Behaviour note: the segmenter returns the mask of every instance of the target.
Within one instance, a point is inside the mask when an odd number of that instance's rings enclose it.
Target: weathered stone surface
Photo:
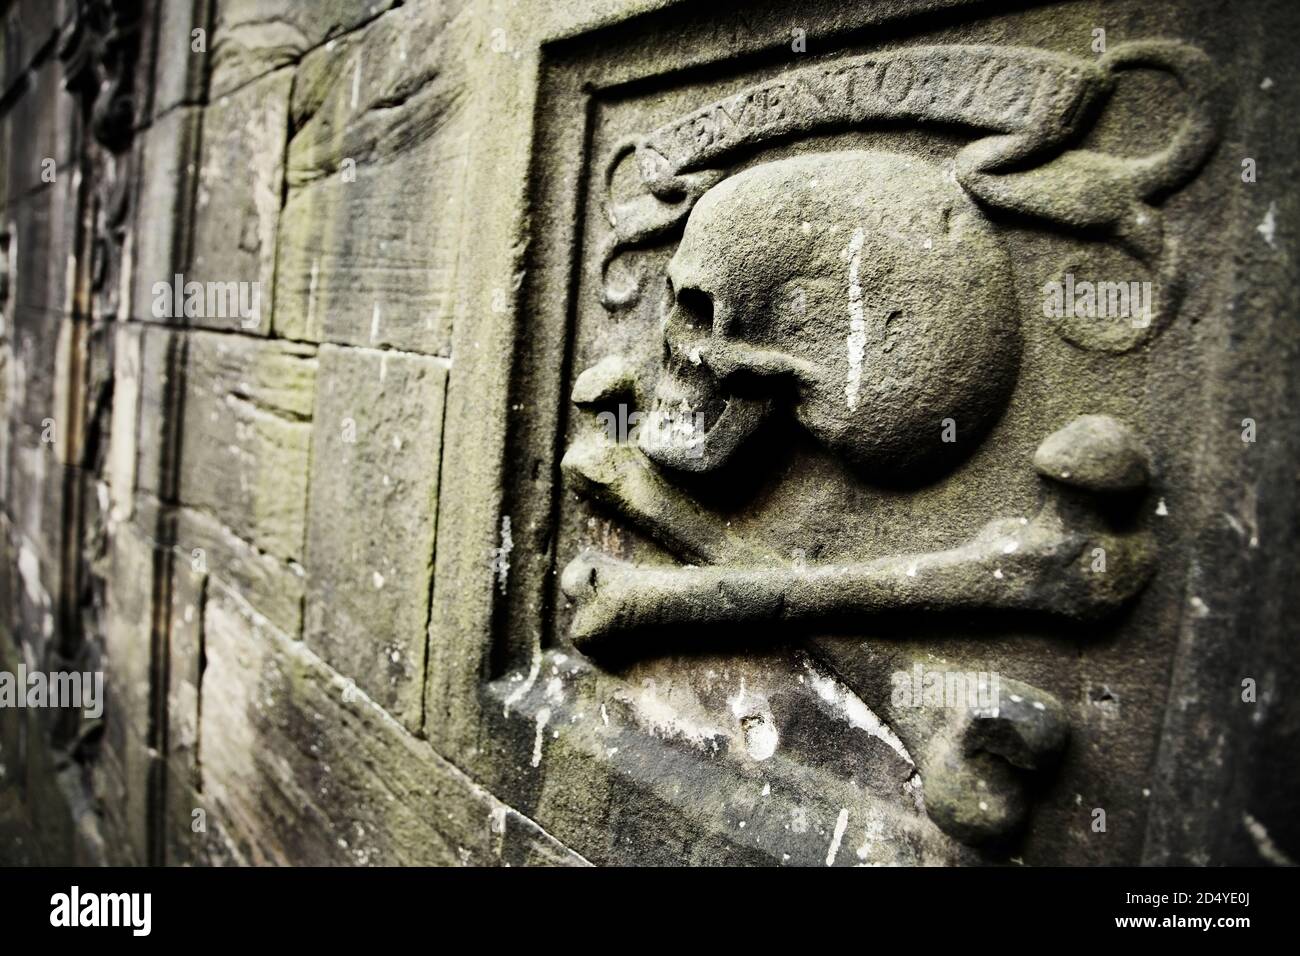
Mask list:
[[[75,174],[73,151],[79,125],[75,120],[75,101],[63,90],[60,64],[51,47],[46,59],[24,64],[21,69],[26,71],[18,82],[26,85],[22,95],[3,119],[3,128],[7,150],[8,199],[14,201],[40,191],[61,180],[71,182]],[[35,55],[40,27],[30,39],[36,42],[24,53]],[[44,6],[37,1],[25,5],[34,8]]]
[[[125,866],[142,866],[148,861],[147,810],[148,806],[147,783],[150,764],[139,759],[145,752],[145,743],[121,728],[111,726],[104,734],[101,757],[94,766],[91,792],[97,806],[102,807],[101,829],[112,843],[111,859],[114,864]]]
[[[0,334],[0,422],[4,427],[0,431],[0,501],[8,501],[10,426],[9,428],[10,413],[9,406],[14,366],[11,346]]]
[[[158,5],[152,27],[157,39],[154,54],[152,81],[149,85],[150,115],[154,120],[183,104],[194,105],[205,95],[205,78],[211,47],[208,32],[214,0],[178,0]],[[195,30],[203,30],[201,49],[196,50]]]
[[[112,583],[106,596],[103,661],[107,691],[117,705],[105,711],[110,733],[128,736],[141,743],[148,739],[152,657],[150,637],[155,576],[155,542],[146,531],[127,523],[116,528],[109,556],[109,579]]]
[[[961,0],[698,5],[630,0],[585,3],[143,0],[136,95],[118,103],[105,20],[84,3],[14,0],[4,8],[1,96],[0,361],[0,665],[72,660],[107,670],[112,694],[100,737],[88,723],[0,713],[1,784],[21,783],[21,814],[0,791],[0,858],[13,820],[36,835],[24,860],[146,863],[1057,864],[1293,862],[1299,859],[1293,645],[1300,412],[1296,316],[1296,4],[1263,0],[1229,14],[1214,0],[985,4]],[[259,321],[211,313],[165,314],[179,281],[258,285]],[[208,55],[191,51],[193,27],[209,26]],[[55,183],[38,181],[44,152],[57,159]]]
[[[169,321],[154,314],[154,305],[160,294],[167,295],[177,273],[184,274],[188,264],[190,213],[197,167],[194,152],[199,141],[203,113],[194,107],[179,107],[154,121],[152,127],[142,133],[136,147],[141,173],[137,198],[137,213],[130,238],[131,294],[126,312],[130,317],[150,321]]]
[[[249,337],[197,332],[189,335],[180,457],[179,498],[185,505],[211,514],[245,540],[281,559],[301,559],[303,552],[311,414],[317,365],[312,348]]]
[[[323,0],[308,7],[291,0],[221,0],[218,5],[211,51],[213,60],[211,86],[214,95],[221,95],[267,72],[297,61],[303,54],[331,38],[353,30],[394,4],[396,0],[378,0],[368,3],[354,3],[347,0]]]
[[[10,4],[5,12],[2,77],[5,90],[18,81],[23,73],[37,58],[42,49],[54,41],[60,26],[66,21],[67,7],[66,0],[20,0]]]
[[[57,326],[49,317],[70,311],[69,265],[73,252],[76,225],[75,182],[66,170],[58,180],[14,203],[8,215],[12,218],[11,301],[15,310],[15,335],[20,334],[22,311],[42,313],[41,317],[33,319],[47,328]],[[52,357],[53,349],[46,347],[43,351]]]
[[[10,361],[9,390],[9,431],[14,450],[11,459],[11,470],[27,467],[41,469],[66,463],[73,426],[60,399],[66,398],[65,376],[69,368],[68,361],[73,353],[70,321],[53,313],[22,307],[14,307],[14,345]],[[48,464],[36,464],[29,455],[23,455],[17,449],[21,446],[39,450],[49,458]],[[41,489],[41,496],[51,498],[50,489]]]
[[[166,853],[169,866],[199,862],[194,852],[196,843],[203,838],[206,820],[194,810],[199,809],[200,765],[199,731],[200,701],[203,671],[203,623],[207,581],[206,574],[195,571],[182,554],[175,557],[168,653],[169,657],[167,700],[168,728],[166,762]]]
[[[175,549],[177,560],[193,573],[206,573],[218,578],[258,613],[289,634],[296,636],[301,632],[304,588],[304,571],[297,562],[277,558],[243,539],[211,515],[189,508],[181,508],[176,517]]]
[[[446,29],[447,3],[419,2],[389,12],[347,39],[313,52],[302,63],[294,93],[293,128],[287,159],[288,196],[281,225],[276,293],[276,331],[289,337],[444,354],[449,352],[457,236],[464,211],[458,184],[467,154],[467,127],[462,111],[463,77],[455,62],[455,36]]]
[[[307,582],[305,641],[336,670],[355,679],[370,697],[416,732],[422,720],[426,633],[433,569],[446,365],[442,360],[390,352],[322,346],[316,392],[306,558]]]
[[[539,828],[490,795],[409,734],[350,681],[332,671],[300,643],[242,611],[238,599],[217,587],[208,593],[204,626],[207,667],[204,674],[201,728],[203,796],[215,855],[249,863],[345,864],[353,865],[582,863]]]
[[[183,336],[165,329],[141,327],[141,369],[135,473],[136,488],[158,499],[174,500],[176,480],[174,426],[184,411],[176,396],[183,394],[185,342]]]
[[[5,503],[12,529],[18,598],[14,606],[18,634],[33,653],[40,651],[55,633],[56,606],[64,578],[57,545],[63,526],[65,466],[60,465],[49,445],[27,443],[20,440],[11,445],[9,493]]]
[[[106,578],[110,583],[106,597],[103,654],[99,664],[105,676],[104,749],[109,755],[98,777],[101,799],[109,806],[107,832],[117,837],[112,852],[122,863],[141,864],[149,860],[150,792],[159,755],[150,745],[153,659],[152,639],[156,544],[148,532],[129,524],[119,525],[113,535]]]
[[[108,438],[108,462],[106,470],[106,484],[109,494],[108,504],[112,521],[123,521],[132,517],[136,486],[144,349],[144,331],[138,326],[123,325],[116,330],[113,348],[112,400],[114,412]]]
[[[249,314],[219,315],[205,307],[203,315],[187,316],[187,324],[266,335],[271,328],[275,270],[276,238],[281,213],[283,172],[288,130],[289,93],[294,79],[291,70],[281,70],[217,99],[203,111],[203,129],[194,206],[193,252],[184,282],[215,283],[247,283]]]
[[[447,482],[484,511],[458,523],[460,538],[438,543],[458,607],[489,584],[481,555],[510,519],[509,581],[489,611],[448,609],[440,619],[493,634],[483,658],[472,639],[435,655],[448,732],[468,765],[501,769],[493,784],[530,798],[581,776],[549,756],[581,732],[548,723],[592,708],[596,694],[534,701],[517,718],[474,711],[461,689],[509,661],[496,687],[532,701],[552,659],[577,649],[622,691],[648,679],[675,698],[662,723],[726,724],[722,701],[690,706],[703,654],[750,663],[759,643],[801,640],[912,753],[936,826],[986,859],[1136,861],[1139,848],[1092,836],[1090,810],[1105,805],[1114,831],[1139,832],[1150,817],[1141,783],[1161,747],[1165,697],[1152,698],[1152,659],[1175,660],[1187,604],[1185,565],[1203,525],[1174,495],[1204,474],[1191,451],[1227,424],[1218,402],[1190,389],[1206,345],[1241,320],[1242,301],[1224,312],[1202,226],[1214,209],[1232,221],[1236,245],[1267,257],[1266,205],[1231,211],[1221,185],[1241,161],[1215,152],[1230,140],[1221,36],[1124,17],[1132,32],[1093,59],[1078,21],[1055,8],[958,21],[939,14],[914,45],[832,44],[814,59],[792,53],[776,6],[735,18],[665,16],[657,23],[699,30],[694,42],[601,32],[546,65],[536,100],[526,221],[468,267],[486,288],[512,242],[527,243],[525,290],[499,324],[485,314],[456,344],[447,444],[481,409],[455,396],[466,363],[481,395],[508,394],[499,472],[485,465],[477,481],[507,488],[498,505]],[[1107,416],[1141,439],[1150,462],[1138,476],[1126,451],[1116,472],[1130,496],[1082,495],[1034,471],[1034,449],[1080,416]],[[891,701],[892,678],[919,660],[948,672],[992,672],[1021,687],[994,734],[953,744],[943,707]],[[1160,308],[1145,327],[1122,315],[1043,321],[1044,288],[1065,266],[1094,280],[1138,278],[1155,286]],[[705,420],[668,444],[608,430],[654,389],[663,411]],[[597,783],[587,812],[646,808],[644,786]],[[581,833],[556,797],[537,817],[596,857],[601,836]],[[1097,622],[1081,629],[990,604],[1025,598],[1021,611],[1098,612]],[[588,388],[612,355],[634,368],[636,387]],[[863,31],[896,12],[880,6],[846,15]],[[995,63],[1006,86],[973,83],[974,62]],[[627,642],[621,659],[584,640],[600,631]],[[675,796],[681,821],[705,816],[685,794]],[[542,746],[536,775],[526,775],[529,737]],[[558,433],[567,482],[551,484]],[[752,70],[737,64],[741,49],[771,58]],[[478,755],[485,720],[501,748]],[[1068,725],[1072,742],[1055,767],[1049,759]],[[478,357],[477,343],[508,355],[499,365]],[[505,163],[516,159],[502,135],[490,147]],[[601,458],[602,441],[628,456],[622,464]],[[745,39],[716,42],[724,23]],[[703,432],[703,462],[686,454]],[[1096,110],[1056,112],[1084,99]],[[582,408],[553,411],[570,394]]]
[[[15,624],[16,584],[12,570],[14,563],[8,518],[0,514],[0,556],[6,560],[6,567],[0,570],[0,670],[15,674],[21,659],[21,649],[16,639]],[[21,779],[25,765],[22,713],[14,708],[2,708],[0,712],[0,772],[0,790],[7,785],[12,787]]]

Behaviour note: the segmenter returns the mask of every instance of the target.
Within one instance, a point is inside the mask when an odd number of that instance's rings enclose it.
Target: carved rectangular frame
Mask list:
[[[791,16],[786,4],[767,2],[694,8],[683,2],[595,3],[579,14],[522,12],[503,2],[497,27],[485,16],[476,68],[483,72],[472,109],[505,117],[471,147],[469,203],[479,223],[463,237],[447,419],[426,689],[426,735],[440,752],[592,861],[616,860],[614,844],[635,831],[632,846],[674,842],[653,829],[673,812],[641,782],[579,759],[531,773],[524,733],[503,732],[526,715],[503,716],[487,685],[511,670],[527,668],[548,616],[546,578],[556,571],[551,532],[560,486],[558,463],[568,401],[562,389],[567,377],[583,187],[596,100],[710,67],[709,37],[728,36],[727,60],[736,72],[752,69],[789,42]],[[1285,569],[1267,564],[1264,547],[1245,555],[1232,527],[1208,514],[1184,583],[1214,611],[1182,616],[1170,695],[1200,695],[1208,674],[1259,669],[1284,658],[1278,621],[1296,598],[1282,595]],[[1229,417],[1268,394],[1279,408],[1297,390],[1282,363],[1263,360],[1268,334],[1292,306],[1282,289],[1296,278],[1276,260],[1252,253],[1228,279],[1240,302],[1224,319],[1224,336],[1240,345],[1217,356],[1205,379]],[[1141,859],[1148,862],[1183,862],[1208,841],[1222,841],[1210,812],[1187,812],[1218,800],[1221,813],[1246,805],[1229,769],[1211,769],[1175,745],[1193,718],[1168,706]],[[1203,460],[1201,482],[1227,499],[1254,488],[1257,515],[1294,515],[1294,494],[1280,478],[1295,455],[1297,428],[1266,453],[1247,461],[1220,437],[1227,422],[1207,423],[1205,441],[1224,450]],[[818,42],[906,35],[936,21],[976,20],[1009,5],[961,0],[898,0],[848,12],[827,3],[815,5],[837,33]],[[556,813],[542,793],[559,785],[578,790],[598,776],[655,810],[639,820],[583,822],[581,800],[571,813]],[[513,542],[507,588],[496,577],[506,517]],[[1232,767],[1248,770],[1267,755],[1244,751],[1231,756]],[[685,827],[668,859],[700,834]],[[1267,119],[1255,116],[1238,133],[1263,132]],[[1238,636],[1215,651],[1215,633]],[[1244,634],[1260,635],[1248,654]],[[583,123],[556,122],[577,115]],[[670,56],[673,74],[661,69]]]

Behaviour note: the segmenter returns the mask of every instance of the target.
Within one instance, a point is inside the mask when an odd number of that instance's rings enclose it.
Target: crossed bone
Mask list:
[[[1084,416],[1049,437],[1039,448],[1033,464],[1047,480],[1042,504],[1034,517],[993,520],[967,543],[949,550],[820,567],[800,567],[733,533],[727,525],[662,478],[636,448],[594,433],[578,439],[566,453],[561,467],[575,489],[605,506],[683,560],[709,566],[641,566],[589,551],[572,560],[562,575],[562,588],[576,605],[571,634],[576,647],[589,653],[628,648],[628,637],[701,624],[812,620],[910,609],[919,613],[968,609],[1033,611],[1082,618],[1104,615],[1136,596],[1154,568],[1154,547],[1147,532],[1110,532],[1098,504],[1108,496],[1127,496],[1146,487],[1146,462],[1125,428],[1103,416]],[[1027,810],[1021,773],[1049,766],[1064,748],[1070,728],[1064,707],[1049,694],[1015,680],[1003,680],[998,705],[990,712],[892,708],[887,695],[877,705],[906,740],[925,785],[925,810],[940,828],[962,842],[976,844],[999,840],[1015,831]],[[1105,555],[1105,571],[1098,570],[1097,554]]]
[[[571,635],[577,649],[592,653],[624,636],[663,627],[779,621],[807,622],[897,611],[1017,610],[1091,619],[1117,609],[1140,591],[1153,571],[1153,550],[1149,534],[1110,532],[1085,500],[1049,480],[1043,504],[1032,518],[994,519],[967,543],[949,550],[880,558],[872,561],[799,567],[734,536],[722,521],[705,511],[654,472],[632,447],[593,436],[577,440],[563,459],[562,468],[580,490],[606,505],[673,553],[710,566],[661,567],[632,564],[591,551],[584,551],[563,570],[562,588],[576,606]],[[1095,570],[1101,553],[1105,570]]]

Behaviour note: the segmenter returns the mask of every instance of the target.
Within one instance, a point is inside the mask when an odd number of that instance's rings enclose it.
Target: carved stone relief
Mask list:
[[[662,655],[800,643],[844,682],[915,770],[913,782],[931,820],[957,842],[988,846],[1013,837],[1026,820],[1035,775],[1050,770],[1069,741],[1072,704],[1031,683],[1018,666],[1017,640],[1043,621],[1085,622],[1102,631],[1138,599],[1159,565],[1147,491],[1161,464],[1151,459],[1140,425],[1102,403],[1044,427],[1025,408],[1024,366],[1047,349],[1084,350],[1104,365],[1149,348],[1178,315],[1184,268],[1177,239],[1164,228],[1161,203],[1193,179],[1216,145],[1220,110],[1214,68],[1201,50],[1176,40],[1152,39],[1118,45],[1095,61],[1027,47],[965,45],[908,47],[794,68],[611,144],[602,175],[608,227],[594,254],[609,341],[630,343],[577,368],[571,398],[577,409],[561,467],[568,486],[603,516],[605,550],[587,536],[559,554],[567,640],[598,667],[620,672]],[[1182,108],[1165,138],[1124,156],[1081,145],[1129,70],[1161,72],[1180,89]],[[994,696],[972,707],[899,699],[900,675],[944,659],[944,641],[888,641],[899,628],[964,636],[962,654],[985,640],[997,679]],[[1053,322],[1027,293],[1073,272],[1111,275],[1116,261],[1157,289],[1135,321]],[[926,130],[932,124],[972,135],[946,158],[886,147],[870,138],[873,128]],[[1007,247],[1013,229],[1067,250],[1058,272]],[[1058,342],[1029,337],[1029,323],[1050,324]],[[648,364],[644,338],[657,340],[658,372]],[[624,539],[628,532],[654,544],[655,553]],[[1022,474],[1000,489],[995,474]],[[1050,651],[1032,669],[1051,670]]]

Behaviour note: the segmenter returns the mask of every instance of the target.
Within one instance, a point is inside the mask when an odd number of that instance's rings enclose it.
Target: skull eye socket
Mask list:
[[[685,288],[678,291],[676,297],[676,306],[681,316],[689,327],[702,330],[711,328],[713,323],[713,301],[711,296],[701,290]]]

